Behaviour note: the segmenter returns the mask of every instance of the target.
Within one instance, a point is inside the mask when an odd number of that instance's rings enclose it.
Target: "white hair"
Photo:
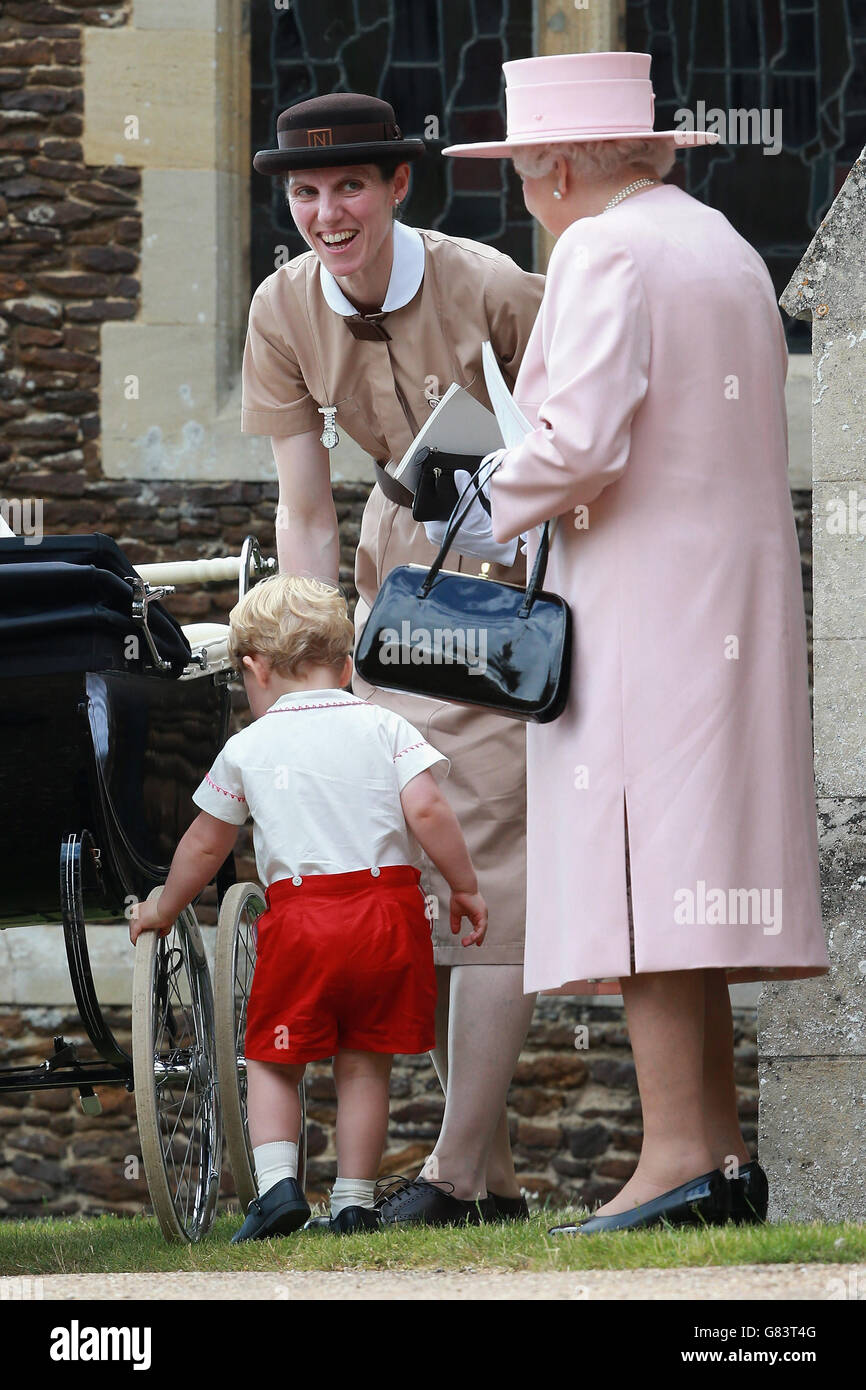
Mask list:
[[[675,164],[676,152],[674,142],[636,138],[517,146],[511,152],[516,172],[523,177],[538,178],[551,171],[557,155],[565,158],[578,178],[589,181],[604,180],[635,167],[642,168],[649,167],[657,177],[663,178]]]

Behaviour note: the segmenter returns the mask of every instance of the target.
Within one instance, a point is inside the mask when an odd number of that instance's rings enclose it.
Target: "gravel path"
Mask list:
[[[380,1272],[226,1272],[48,1275],[24,1281],[0,1277],[0,1302],[25,1297],[52,1300],[154,1300],[179,1299],[230,1300],[509,1300],[514,1298],[537,1300],[766,1300],[866,1300],[866,1265],[778,1265],[651,1270],[524,1273],[485,1270]]]

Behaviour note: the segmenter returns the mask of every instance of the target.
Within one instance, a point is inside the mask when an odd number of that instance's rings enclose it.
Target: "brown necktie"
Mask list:
[[[376,341],[390,341],[390,335],[384,327],[382,321],[387,316],[386,312],[381,311],[366,316],[357,313],[352,315],[343,316],[343,320],[349,330],[357,340]]]

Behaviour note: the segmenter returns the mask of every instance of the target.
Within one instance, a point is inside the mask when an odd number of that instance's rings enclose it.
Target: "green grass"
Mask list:
[[[416,1270],[492,1269],[537,1271],[595,1269],[633,1269],[801,1263],[866,1263],[866,1227],[854,1224],[804,1223],[760,1226],[646,1230],[576,1238],[548,1236],[548,1227],[574,1214],[549,1210],[533,1215],[528,1223],[456,1229],[399,1228],[343,1237],[300,1232],[277,1240],[233,1246],[229,1243],[241,1217],[221,1214],[204,1240],[195,1246],[167,1245],[154,1218],[43,1219],[0,1223],[0,1275],[155,1271]]]

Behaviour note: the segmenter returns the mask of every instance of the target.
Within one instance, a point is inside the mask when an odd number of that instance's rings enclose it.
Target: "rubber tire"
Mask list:
[[[208,1173],[202,1173],[203,1144],[199,1142],[197,1197],[191,1219],[187,1218],[171,1189],[160,1130],[154,1062],[154,986],[160,934],[150,930],[139,937],[135,947],[132,1011],[132,1047],[136,1113],[143,1166],[154,1211],[166,1241],[196,1243],[210,1229],[216,1211],[222,1155],[222,1133],[218,1085],[210,1085],[210,1100],[204,1111],[210,1139]],[[200,1009],[199,1036],[205,1040],[208,1075],[216,1082],[216,1057],[213,1043],[215,1019],[211,982],[199,926],[192,908],[187,908],[173,927],[183,956],[183,965],[189,977],[190,961],[199,980]],[[150,902],[163,891],[160,884],[147,896]]]

